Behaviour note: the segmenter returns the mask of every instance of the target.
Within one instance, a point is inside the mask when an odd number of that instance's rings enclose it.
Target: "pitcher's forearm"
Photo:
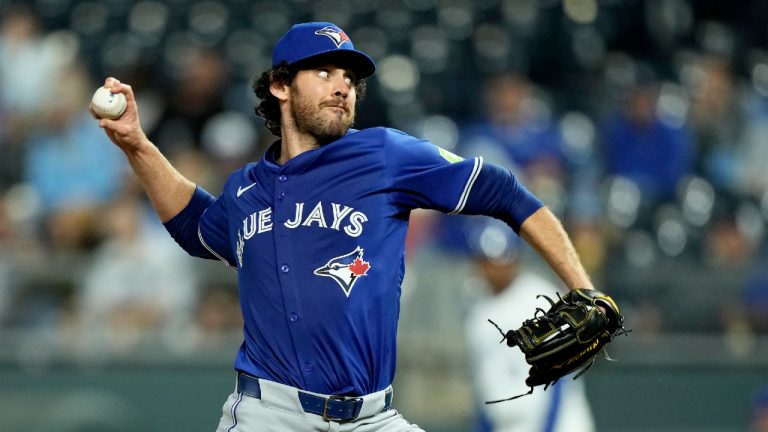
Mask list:
[[[178,172],[154,144],[148,142],[148,145],[144,145],[141,150],[126,154],[129,162],[155,209],[162,222],[166,222],[176,215],[187,206],[194,192],[196,185]]]
[[[543,258],[566,285],[570,289],[584,288],[593,289],[593,285],[581,262],[577,252],[563,226],[554,214],[547,207],[542,207],[522,223],[520,234]]]
[[[110,140],[125,153],[130,164],[140,181],[161,220],[165,222],[172,218],[187,206],[195,190],[195,185],[176,170],[154,144],[150,141],[142,130],[139,118],[138,107],[132,87],[113,77],[107,77],[102,87],[108,88],[113,94],[121,93],[125,96],[126,104],[125,110],[122,115],[115,119],[100,118],[94,108],[92,103],[89,109],[93,116],[99,120],[99,126],[103,129]]]

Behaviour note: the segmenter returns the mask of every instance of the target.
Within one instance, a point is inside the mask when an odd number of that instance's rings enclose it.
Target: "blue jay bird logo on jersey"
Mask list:
[[[337,48],[340,48],[342,44],[350,42],[350,38],[346,35],[346,33],[340,29],[336,27],[331,26],[327,26],[319,30],[315,31],[315,35],[323,35],[329,37],[333,41]]]
[[[342,289],[348,298],[354,285],[358,278],[362,276],[366,276],[371,266],[369,262],[363,260],[363,256],[364,250],[358,246],[350,253],[330,259],[325,265],[315,270],[314,274],[320,276],[331,277]]]

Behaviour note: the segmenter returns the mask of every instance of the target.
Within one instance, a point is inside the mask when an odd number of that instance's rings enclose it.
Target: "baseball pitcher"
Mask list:
[[[132,87],[110,76],[103,86],[126,97],[127,107],[119,119],[99,119],[100,127],[125,154],[170,235],[192,256],[220,260],[237,272],[245,338],[235,358],[236,387],[224,405],[217,431],[420,431],[392,408],[400,293],[404,272],[404,243],[411,209],[426,208],[454,214],[484,214],[504,221],[540,253],[569,288],[593,288],[564,229],[551,212],[508,171],[477,158],[465,160],[430,143],[389,128],[352,129],[358,101],[364,91],[366,79],[375,73],[374,60],[355,48],[347,33],[332,23],[314,22],[295,25],[278,41],[273,51],[272,68],[255,79],[254,90],[261,101],[255,112],[265,119],[267,128],[278,138],[258,162],[250,163],[231,174],[218,198],[184,178],[143,134]]]

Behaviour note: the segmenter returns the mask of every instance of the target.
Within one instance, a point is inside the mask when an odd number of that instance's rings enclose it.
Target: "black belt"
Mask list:
[[[342,422],[351,421],[357,419],[363,406],[364,400],[362,397],[350,397],[330,395],[331,396],[320,396],[299,390],[298,395],[302,407],[305,412],[322,416],[326,420],[338,422]],[[261,398],[261,389],[258,378],[249,375],[244,373],[239,373],[237,380],[237,391],[252,397],[259,399]],[[385,406],[380,412],[386,411],[391,408],[393,392],[390,390],[385,393]]]

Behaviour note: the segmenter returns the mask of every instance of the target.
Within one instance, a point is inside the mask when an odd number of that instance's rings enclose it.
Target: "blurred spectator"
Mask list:
[[[737,80],[729,62],[725,57],[703,56],[694,60],[689,67],[688,78],[688,90],[691,96],[690,122],[696,144],[696,169],[713,183],[720,192],[734,193],[740,169],[737,157],[744,127],[744,122]]]
[[[98,241],[94,228],[101,217],[101,207],[115,197],[121,187],[127,165],[117,148],[111,144],[87,111],[93,82],[82,64],[75,63],[60,73],[57,82],[67,85],[46,85],[48,91],[46,108],[38,120],[37,132],[29,141],[25,163],[25,178],[38,194],[41,205],[44,234],[54,247],[66,250],[72,250],[93,247]]]
[[[38,16],[32,7],[18,3],[7,7],[0,19],[0,187],[9,185],[19,180],[21,173],[21,162],[25,137],[33,130],[39,126],[39,117],[45,106],[50,100],[49,94],[61,63],[66,60],[69,51],[56,49],[55,36],[43,34]]]
[[[470,156],[482,155],[488,160],[506,167],[526,182],[527,187],[541,196],[546,202],[553,186],[563,183],[565,174],[565,162],[562,150],[562,138],[557,127],[551,120],[548,106],[540,99],[539,89],[524,76],[511,72],[489,77],[484,85],[483,96],[484,117],[475,120],[462,129],[458,151],[461,155]]]
[[[720,268],[742,269],[748,266],[755,258],[756,246],[750,239],[741,227],[738,218],[735,214],[738,210],[734,209],[728,209],[714,215],[712,221],[707,227],[703,240],[703,257],[707,264]]]
[[[3,60],[0,64],[0,105],[6,110],[10,109],[22,113],[37,112],[44,100],[46,88],[42,85],[51,72],[44,67],[40,67],[40,56],[43,46],[43,36],[38,18],[33,8],[28,6],[14,5],[4,12],[0,26],[0,56]]]
[[[567,169],[560,132],[551,119],[549,109],[541,97],[540,90],[525,76],[512,72],[505,72],[487,78],[484,83],[482,97],[482,114],[480,118],[470,120],[461,130],[456,152],[465,157],[483,156],[485,160],[502,166],[508,169],[555,213],[561,215],[564,210]],[[436,232],[440,246],[451,252],[460,252],[462,245],[455,235],[462,223],[459,219],[451,216],[435,215],[438,220]]]
[[[180,163],[193,169],[183,174],[189,174],[192,180],[211,190],[221,190],[221,182],[233,163],[241,165],[245,157],[252,157],[259,136],[253,123],[243,126],[240,115],[226,111],[227,88],[229,84],[228,63],[220,50],[196,47],[186,51],[177,59],[172,74],[168,77],[170,84],[164,93],[163,103],[151,129],[147,129],[151,139],[175,164]],[[246,139],[252,141],[245,144]]]
[[[740,162],[741,169],[738,173],[741,193],[746,197],[764,202],[768,213],[768,162],[768,145],[766,145],[766,137],[768,137],[768,80],[762,84],[761,92],[754,92],[745,97],[745,102],[747,106],[747,113],[744,132],[742,136]],[[762,63],[764,70],[768,71],[768,64]]]
[[[467,243],[473,258],[479,279],[471,279],[466,286],[481,292],[475,292],[476,300],[469,310],[466,323],[466,334],[480,418],[476,431],[508,432],[515,431],[535,432],[546,431],[590,432],[594,430],[592,414],[587,400],[582,381],[562,379],[545,391],[539,388],[531,394],[512,401],[486,405],[485,401],[502,399],[527,392],[525,382],[529,367],[520,351],[499,343],[500,336],[487,319],[493,320],[504,330],[518,327],[538,307],[544,306],[536,296],[542,294],[556,299],[558,292],[565,293],[551,282],[525,268],[521,261],[525,243],[504,224],[492,219],[470,218],[466,224]]]
[[[163,229],[149,214],[135,190],[111,204],[101,216],[106,239],[94,252],[93,261],[86,273],[78,294],[79,316],[81,323],[83,348],[87,354],[127,354],[140,347],[160,343],[171,349],[186,349],[188,342],[179,337],[192,323],[192,310],[197,301],[197,277],[189,257],[179,252],[174,242],[159,231]]]
[[[683,120],[666,118],[660,108],[660,83],[652,76],[652,72],[641,71],[637,82],[626,92],[619,108],[604,124],[603,148],[607,175],[618,176],[631,180],[639,189],[642,202],[648,207],[653,207],[663,202],[675,199],[677,187],[680,180],[693,173],[694,153],[695,149],[691,131]]]
[[[164,98],[166,103],[157,128],[150,136],[154,143],[165,152],[172,154],[184,150],[201,148],[203,131],[208,120],[225,110],[226,87],[228,83],[228,65],[220,52],[212,49],[197,48],[186,53],[179,61],[171,77],[172,81]]]

